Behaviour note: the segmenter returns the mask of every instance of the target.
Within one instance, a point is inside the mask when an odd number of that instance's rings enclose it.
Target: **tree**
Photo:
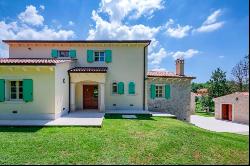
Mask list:
[[[191,91],[195,93],[197,93],[197,90],[200,89],[204,88],[208,88],[208,83],[207,82],[205,83],[194,83],[194,81],[191,85]]]
[[[247,90],[243,87],[245,86],[246,88],[246,84],[248,88],[249,80],[249,55],[247,56],[245,56],[243,60],[242,60],[234,66],[232,70],[232,74],[234,78],[234,80],[237,84],[239,88],[239,91],[243,91]]]
[[[212,75],[208,83],[209,83],[208,92],[210,97],[213,98],[223,96],[229,93],[229,88],[227,82],[226,76],[226,72],[223,71],[219,68],[217,68],[213,73],[212,71]]]

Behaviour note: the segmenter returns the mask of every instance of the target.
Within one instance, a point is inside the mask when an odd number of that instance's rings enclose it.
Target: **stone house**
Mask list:
[[[176,61],[176,73],[164,71],[149,71],[147,75],[147,90],[148,110],[152,111],[156,111],[165,112],[175,115],[178,119],[185,120],[189,121],[191,113],[191,81],[196,78],[191,76],[186,76],[184,73],[184,60],[178,59]]]

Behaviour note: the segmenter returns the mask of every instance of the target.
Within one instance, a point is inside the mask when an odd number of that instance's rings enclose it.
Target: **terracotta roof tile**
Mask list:
[[[185,76],[176,75],[175,73],[167,71],[149,71],[147,74],[148,77],[161,77],[176,78],[186,78],[195,79],[195,77],[189,76],[183,75]]]
[[[67,62],[72,62],[72,59],[60,59],[44,58],[0,58],[0,65],[54,65]]]
[[[71,69],[68,71],[71,73],[106,73],[108,69],[107,67],[76,67]]]

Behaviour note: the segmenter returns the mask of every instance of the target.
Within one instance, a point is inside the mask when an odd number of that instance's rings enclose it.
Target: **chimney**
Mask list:
[[[184,59],[177,59],[176,62],[176,75],[184,76]]]

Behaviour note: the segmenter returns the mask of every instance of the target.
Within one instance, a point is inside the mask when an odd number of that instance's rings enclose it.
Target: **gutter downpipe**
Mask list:
[[[70,72],[68,70],[69,83],[69,107],[68,105],[69,108],[68,113],[72,112],[71,111],[71,106],[70,108],[71,102],[71,90],[70,85],[71,87],[70,83],[71,84]]]
[[[145,94],[146,86],[145,88],[146,74],[146,65],[147,65],[145,61],[146,61],[146,49],[150,43],[151,41],[145,46],[144,47],[144,63],[143,74],[144,72],[143,81],[144,79],[143,84],[143,109],[145,112],[145,106],[146,100],[145,102],[146,98],[145,100]]]

